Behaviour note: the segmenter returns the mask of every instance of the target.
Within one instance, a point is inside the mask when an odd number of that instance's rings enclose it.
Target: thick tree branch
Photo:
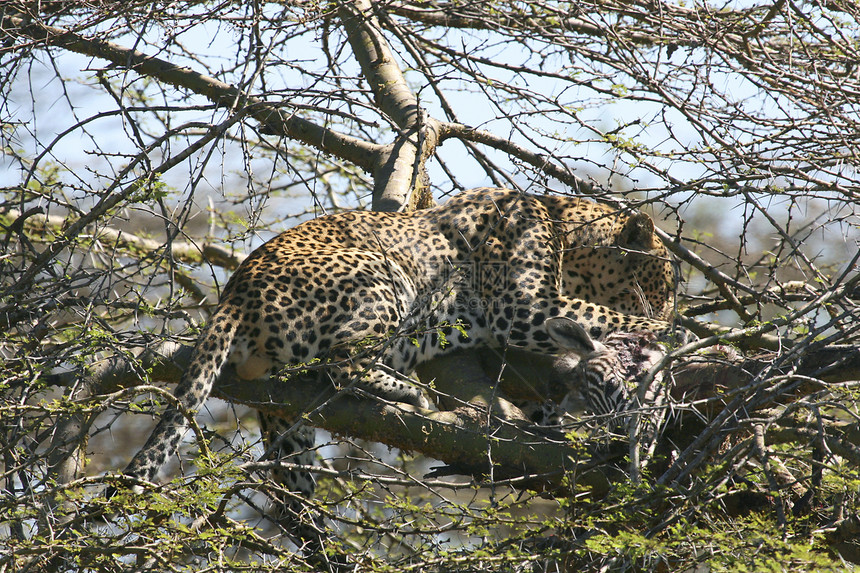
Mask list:
[[[492,475],[496,479],[534,475],[534,482],[527,485],[540,489],[558,485],[565,471],[575,471],[580,484],[604,490],[607,484],[601,473],[592,471],[617,455],[600,455],[598,445],[591,448],[575,447],[555,432],[536,432],[536,428],[496,420],[488,426],[485,417],[478,410],[463,408],[453,411],[417,411],[402,405],[394,405],[342,395],[320,388],[319,381],[296,378],[285,384],[274,384],[265,380],[238,383],[226,382],[219,384],[218,393],[221,397],[289,418],[301,413],[307,423],[333,432],[378,442],[408,451],[417,451],[443,461],[451,468],[446,472],[478,476]]]
[[[489,348],[480,352],[481,368],[463,370],[456,354],[434,360],[423,366],[422,373],[435,372],[444,385],[438,389],[450,393],[449,404],[457,407],[453,411],[424,412],[340,393],[311,377],[297,375],[284,382],[271,380],[239,381],[228,368],[217,385],[212,395],[291,418],[303,415],[308,423],[331,431],[422,453],[445,462],[457,473],[484,475],[489,471],[486,453],[490,451],[495,477],[536,476],[530,487],[552,487],[562,476],[561,469],[575,470],[582,483],[602,492],[608,486],[602,471],[591,471],[611,463],[626,454],[626,447],[607,450],[599,443],[567,443],[554,433],[524,425],[509,409],[511,400],[559,400],[561,396],[552,386],[552,358],[519,350],[502,353]],[[717,417],[731,397],[744,390],[757,375],[773,367],[771,356],[732,360],[715,355],[691,359],[673,369],[675,383],[671,394],[678,403],[693,404],[708,421]],[[85,382],[99,395],[141,384],[141,372],[149,372],[151,380],[177,382],[192,352],[190,347],[168,343],[141,353],[135,365],[119,357],[93,365]],[[822,348],[807,353],[799,364],[785,366],[782,370],[809,380],[794,386],[791,392],[757,404],[756,408],[765,408],[822,390],[830,384],[854,380],[860,368],[860,348],[839,346]],[[61,385],[71,385],[73,376],[54,376],[51,382]],[[860,447],[856,432],[844,433],[848,442]],[[495,416],[479,406],[493,404]],[[497,385],[480,387],[487,380],[499,380]],[[780,376],[779,369],[768,375]],[[463,398],[472,403],[464,406]]]
[[[374,5],[370,0],[355,0],[341,3],[339,11],[351,48],[374,95],[375,103],[380,110],[392,120],[399,130],[396,140],[381,153],[373,171],[375,183],[373,209],[381,211],[401,211],[414,208],[417,196],[428,183],[423,164],[433,154],[438,143],[439,123],[422,110],[417,99],[410,89],[373,13]]]
[[[378,21],[373,15],[373,3],[369,0],[352,0],[341,4],[339,10],[349,43],[374,96],[376,106],[393,121],[400,129],[404,130],[415,127],[419,121],[420,107],[417,99],[407,84],[395,57],[381,31]]]
[[[447,463],[451,468],[450,472],[480,476],[492,474],[496,477],[535,476],[530,486],[540,489],[558,484],[563,474],[562,468],[575,469],[581,483],[603,492],[607,484],[603,472],[590,472],[617,457],[617,453],[596,453],[602,449],[597,444],[585,455],[581,443],[576,447],[562,439],[559,433],[493,417],[491,422],[480,408],[464,406],[452,411],[417,411],[407,406],[386,404],[369,398],[359,399],[344,393],[338,393],[329,385],[309,376],[296,375],[283,382],[263,379],[251,381],[240,380],[228,367],[217,383],[212,395],[236,403],[240,403],[290,419],[301,416],[310,424],[337,433],[378,442],[410,451],[418,451]],[[178,381],[191,355],[191,347],[167,343],[142,351],[134,365],[119,356],[93,365],[84,381],[104,394],[141,384],[141,372],[149,372],[150,379],[173,383]],[[54,375],[50,382],[69,386],[80,379],[75,375]],[[488,467],[488,459],[492,459],[493,467]]]

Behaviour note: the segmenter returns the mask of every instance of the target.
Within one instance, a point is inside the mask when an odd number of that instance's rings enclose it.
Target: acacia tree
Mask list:
[[[487,184],[582,195],[651,212],[679,262],[683,280],[679,319],[702,339],[672,354],[676,359],[715,343],[737,345],[748,357],[714,354],[675,366],[672,408],[685,414],[664,437],[668,459],[639,471],[621,449],[538,435],[466,405],[506,406],[497,395],[522,398],[548,378],[546,358],[505,355],[505,370],[523,374],[497,386],[497,353],[458,355],[421,369],[462,407],[421,418],[373,402],[318,401],[319,387],[301,380],[220,386],[220,395],[235,403],[295,413],[341,437],[321,440],[320,496],[308,501],[333,527],[331,549],[366,567],[405,569],[660,568],[759,566],[767,560],[824,568],[859,559],[856,546],[858,440],[857,375],[858,143],[858,9],[851,0],[730,3],[641,1],[546,2],[56,2],[4,2],[0,24],[3,140],[0,284],[3,451],[2,568],[29,570],[45,560],[57,568],[313,568],[265,515],[265,497],[274,491],[245,410],[213,406],[208,427],[196,427],[196,471],[137,496],[99,497],[141,442],[141,411],[160,412],[200,322],[206,319],[228,274],[255,245],[303,219],[348,207],[394,210],[420,208],[464,188]],[[423,452],[449,464],[428,478],[426,459],[405,452]],[[381,451],[374,441],[403,449]]]

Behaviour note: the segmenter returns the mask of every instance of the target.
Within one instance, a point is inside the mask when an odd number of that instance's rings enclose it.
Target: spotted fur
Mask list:
[[[200,335],[188,367],[174,394],[187,410],[198,411],[225,365],[232,365],[240,378],[249,380],[268,375],[280,367],[319,361],[328,365],[324,376],[340,387],[357,387],[388,400],[426,408],[429,402],[419,388],[390,373],[410,374],[418,364],[448,351],[478,346],[511,346],[554,355],[566,351],[548,333],[545,324],[549,317],[564,317],[577,322],[595,339],[616,331],[651,332],[665,336],[671,328],[665,320],[673,305],[674,276],[668,253],[655,234],[653,222],[646,215],[623,213],[586,199],[554,196],[535,196],[504,189],[479,189],[461,193],[443,205],[411,213],[349,212],[321,217],[290,229],[255,250],[232,275],[213,314]],[[146,444],[125,469],[127,474],[151,480],[176,449],[187,424],[177,408],[168,408]],[[268,443],[281,439],[284,451],[308,445],[307,433],[279,439],[274,436],[291,423],[264,418],[263,430]],[[291,490],[310,496],[314,484],[296,473],[275,476]]]

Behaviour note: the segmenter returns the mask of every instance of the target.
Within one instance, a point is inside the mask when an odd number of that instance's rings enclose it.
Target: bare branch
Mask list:
[[[95,38],[84,38],[72,32],[11,16],[5,16],[2,22],[2,31],[9,36],[23,36],[35,41],[106,60],[119,67],[132,70],[142,75],[152,77],[167,84],[182,88],[206,97],[216,104],[234,112],[239,111],[256,119],[272,133],[292,138],[347,160],[369,171],[373,169],[380,146],[338,133],[301,118],[293,112],[286,112],[278,106],[259,99],[219,80],[129,48]]]

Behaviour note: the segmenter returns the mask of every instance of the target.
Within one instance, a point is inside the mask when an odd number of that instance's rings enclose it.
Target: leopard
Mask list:
[[[288,229],[254,250],[231,275],[211,316],[199,334],[189,362],[175,390],[176,406],[167,407],[147,441],[124,470],[125,475],[151,482],[175,451],[189,425],[183,411],[198,412],[225,368],[231,368],[239,380],[256,380],[291,365],[320,364],[321,383],[417,409],[433,408],[427,392],[408,378],[418,365],[451,351],[482,347],[515,348],[550,355],[563,355],[566,350],[546,329],[547,320],[560,317],[577,323],[595,340],[616,332],[647,332],[659,337],[680,336],[671,320],[676,283],[671,255],[656,233],[653,220],[643,212],[621,209],[586,198],[556,193],[534,194],[503,188],[479,188],[460,192],[439,206],[408,212],[347,211],[320,216]],[[310,451],[313,432],[299,421],[260,412],[260,427],[271,458]],[[314,495],[313,478],[299,471],[276,471],[274,478],[301,498]],[[300,465],[310,458],[293,457]]]

